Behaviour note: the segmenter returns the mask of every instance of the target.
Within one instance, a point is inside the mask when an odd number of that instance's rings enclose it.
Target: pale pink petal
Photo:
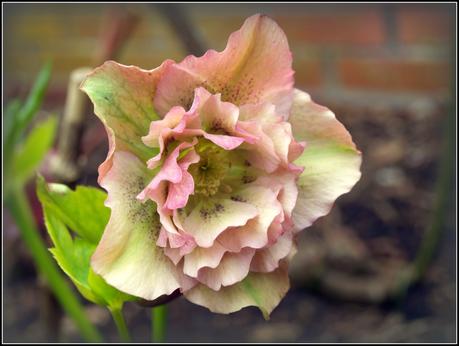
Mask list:
[[[160,161],[166,148],[167,144],[174,140],[185,141],[189,141],[194,136],[203,135],[201,130],[188,129],[186,128],[193,120],[197,115],[193,109],[187,112],[181,107],[173,107],[166,115],[166,116],[163,120],[153,121],[150,126],[150,130],[147,136],[142,137],[142,140],[146,145],[154,148],[159,146],[159,153],[155,156],[147,161],[147,165],[150,169],[154,169],[161,163]]]
[[[238,133],[236,127],[239,115],[239,108],[230,103],[221,101],[220,94],[212,95],[203,88],[197,88],[196,91],[195,102],[192,104],[197,104],[196,99],[203,100],[196,108],[197,115],[199,113],[200,126],[203,130],[202,135],[217,145],[227,150],[233,150],[245,141],[243,137],[237,137]]]
[[[246,225],[233,229],[229,229],[225,231],[218,237],[218,241],[226,248],[234,252],[240,251],[243,247],[260,248],[266,246],[268,242],[268,230],[275,217],[282,213],[282,209],[281,205],[277,199],[277,193],[270,188],[259,186],[250,186],[234,194],[230,197],[237,201],[242,201],[256,207],[258,211],[258,217],[248,221]]]
[[[201,103],[199,110],[199,115],[203,129],[207,131],[212,129],[215,130],[225,130],[229,131],[234,129],[238,120],[239,115],[239,111],[238,107],[231,103],[222,101],[220,94],[213,95],[203,88],[198,88],[196,91],[196,96],[208,94],[206,101]]]
[[[103,163],[99,165],[98,170],[98,183],[100,184],[103,179],[112,166],[112,157],[114,153],[116,148],[115,145],[115,135],[112,129],[106,126],[104,126],[106,131],[108,140],[109,148],[106,159]],[[122,147],[122,144],[120,144],[119,147]]]
[[[258,215],[258,211],[256,207],[248,203],[233,201],[229,199],[215,199],[201,201],[193,210],[189,216],[185,216],[181,221],[185,232],[193,236],[198,246],[205,247],[209,247],[213,245],[214,241],[218,236],[222,232],[229,227],[236,227],[244,225],[251,219]]]
[[[169,130],[174,128],[179,125],[185,113],[183,107],[176,106],[171,109],[166,115],[163,119],[154,121],[151,122],[148,134],[142,137],[142,140],[144,144],[150,147],[159,147],[160,145],[159,140],[164,130]]]
[[[138,199],[144,201],[150,198],[154,200],[158,204],[162,203],[159,199],[157,192],[160,190],[159,184],[163,182],[167,181],[171,183],[179,183],[182,179],[183,173],[182,169],[177,162],[177,159],[179,155],[181,150],[188,148],[196,144],[197,141],[193,141],[192,143],[184,142],[180,143],[166,159],[160,170],[153,179],[141,193],[139,194]]]
[[[244,142],[244,138],[237,137],[224,135],[216,135],[205,133],[203,133],[204,137],[210,140],[210,141],[226,150],[232,150],[236,148]]]
[[[187,171],[190,165],[191,165],[200,161],[200,156],[194,151],[196,150],[190,150],[184,157],[180,159],[178,163],[180,167],[183,171]],[[194,141],[192,143],[193,145],[197,143],[198,142]],[[184,148],[188,148],[188,146],[184,146]]]
[[[281,161],[276,152],[273,141],[263,130],[261,124],[254,122],[246,122],[244,123],[240,122],[240,127],[257,137],[257,141],[254,143],[246,143],[241,146],[241,148],[246,150],[247,160],[255,167],[263,170],[268,173],[274,172],[280,165]]]
[[[200,283],[194,278],[192,278],[186,275],[182,275],[180,278],[180,280],[181,292],[183,293],[197,286]],[[180,270],[183,268],[179,268]]]
[[[168,196],[164,205],[164,207],[168,209],[173,210],[180,208],[182,208],[186,205],[188,201],[189,195],[193,193],[194,189],[194,184],[193,177],[188,172],[184,171],[182,174],[182,178],[180,182],[176,184],[170,184],[169,187]]]
[[[286,265],[282,265],[274,271],[269,273],[250,273],[243,281],[228,287],[222,287],[219,291],[215,291],[208,287],[202,284],[198,284],[192,289],[184,293],[184,296],[193,303],[207,307],[212,312],[227,314],[238,311],[243,308],[249,306],[257,306],[262,312],[265,318],[268,319],[270,314],[287,292],[289,288],[289,280]]]
[[[297,158],[301,156],[301,155],[304,151],[306,147],[306,143],[305,141],[301,142],[291,141],[288,152],[288,161],[291,162],[296,160]]]
[[[272,223],[269,229],[268,230],[268,246],[270,246],[274,244],[277,240],[285,231],[283,226],[282,226],[285,221],[284,215],[282,214],[283,215],[278,215]],[[291,227],[291,224],[286,226]]]
[[[297,140],[303,140],[307,141],[307,147],[303,154],[294,162],[305,168],[298,182],[299,191],[297,203],[293,212],[293,219],[296,229],[300,230],[311,225],[318,218],[327,214],[330,210],[334,201],[341,195],[349,191],[360,178],[361,153],[357,150],[350,135],[343,125],[336,119],[334,114],[329,110],[312,102],[308,94],[296,89],[293,108],[289,121],[292,125],[294,136]]]
[[[163,181],[159,184],[158,188],[148,191],[148,195],[146,194],[145,189],[137,196],[137,200],[138,199],[145,202],[149,198],[154,201],[156,201],[157,206],[164,206],[165,202],[167,198],[168,186],[168,181]],[[178,234],[177,229],[172,220],[172,218],[168,210],[163,210],[165,209],[161,207],[156,209],[159,215],[161,224],[165,229],[168,233]]]
[[[205,267],[200,269],[198,275],[198,281],[199,281],[217,292],[223,286],[229,286],[241,281],[248,275],[251,261],[255,253],[255,249],[245,248],[237,253],[225,253],[218,266],[214,268]]]
[[[278,191],[277,199],[281,203],[283,210],[288,217],[291,217],[292,212],[296,204],[298,194],[297,181],[297,175],[287,171],[281,171],[274,175],[259,177],[254,183],[255,185],[259,185],[264,187],[273,189],[273,191]]]
[[[179,166],[182,171],[182,177],[181,181],[175,184],[169,184],[168,195],[164,205],[165,208],[172,210],[185,207],[188,201],[189,195],[194,192],[194,183],[193,178],[190,173],[187,172],[187,170],[190,165],[199,161],[199,155],[194,152],[194,150],[188,153],[179,163]]]
[[[270,272],[276,269],[279,265],[280,260],[288,256],[291,251],[293,238],[291,232],[286,232],[277,239],[276,243],[269,247],[264,248],[257,251],[251,263],[250,270],[254,272]]]
[[[161,247],[166,247],[167,245],[168,238],[167,236],[167,232],[165,228],[163,227],[161,227],[157,241],[157,243],[156,244]]]
[[[160,83],[154,102],[161,114],[166,114],[173,105],[181,105],[186,108],[192,103],[193,92],[197,87],[202,86],[212,93],[221,93],[224,101],[239,105],[248,103],[269,102],[275,104],[280,114],[287,117],[291,106],[293,82],[292,57],[285,35],[276,23],[266,16],[254,15],[246,20],[241,29],[231,34],[227,46],[224,51],[220,53],[210,50],[202,57],[189,56],[180,63],[169,66]]]
[[[264,170],[268,173],[272,173],[281,166],[294,172],[301,173],[302,168],[290,165],[291,160],[299,156],[304,148],[304,143],[297,143],[292,135],[291,125],[276,114],[274,106],[270,104],[259,104],[255,105],[246,105],[241,108],[240,117],[244,120],[239,122],[238,126],[258,138],[251,143],[243,144],[241,148],[247,150],[247,160],[254,166]]]
[[[192,252],[184,256],[184,265],[183,269],[185,274],[196,278],[200,269],[205,267],[214,268],[218,266],[223,256],[227,249],[225,248],[216,241],[211,247],[207,248],[196,247]]]
[[[168,236],[169,243],[171,248],[181,248],[184,246],[190,241],[191,237],[188,235],[180,233],[169,233]]]
[[[165,247],[164,249],[163,249],[166,256],[177,266],[180,261],[183,257],[180,253],[180,249],[178,248]]]

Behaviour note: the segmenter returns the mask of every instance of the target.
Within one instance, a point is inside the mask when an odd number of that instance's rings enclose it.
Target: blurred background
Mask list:
[[[238,29],[247,17],[258,12],[273,17],[286,33],[292,52],[297,87],[310,93],[315,101],[332,109],[349,130],[363,155],[362,178],[352,192],[338,199],[331,213],[299,236],[299,252],[291,264],[291,289],[266,323],[254,307],[227,316],[213,314],[180,298],[170,302],[166,342],[451,342],[456,338],[456,243],[455,184],[447,180],[449,193],[441,226],[432,239],[434,257],[419,282],[411,286],[405,294],[398,292],[399,271],[418,258],[425,234],[431,229],[437,197],[436,185],[444,144],[447,116],[455,111],[456,7],[453,3],[423,4],[134,4],[34,4],[4,3],[3,8],[3,102],[26,95],[41,66],[50,58],[53,63],[52,77],[42,110],[63,115],[70,73],[81,66],[94,67],[109,59],[151,70],[167,58],[179,61],[190,53],[201,54],[209,48],[223,50],[230,33]],[[34,265],[8,212],[4,209],[3,234],[3,317],[4,342],[80,341],[78,333],[70,320],[65,317],[36,273]],[[97,166],[105,158],[107,147],[103,127],[89,107],[71,156],[78,167],[70,179],[61,174],[56,181],[96,185]],[[135,342],[148,342],[150,325],[148,310],[130,302],[124,311]],[[117,341],[117,334],[109,313],[103,308],[87,303],[89,314],[108,341]],[[42,224],[40,207],[30,185],[29,194],[38,223]],[[455,167],[454,150],[445,160]]]

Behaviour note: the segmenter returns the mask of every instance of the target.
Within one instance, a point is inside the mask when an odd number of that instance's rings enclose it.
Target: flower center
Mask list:
[[[195,148],[195,149],[200,156],[200,161],[197,163],[190,166],[189,171],[193,177],[195,186],[195,194],[198,194],[206,196],[211,196],[218,192],[222,181],[231,165],[227,152],[213,143],[205,139],[201,139]]]

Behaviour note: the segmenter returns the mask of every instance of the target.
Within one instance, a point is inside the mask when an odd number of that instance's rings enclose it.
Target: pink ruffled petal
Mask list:
[[[233,150],[244,142],[246,138],[236,136],[240,134],[237,130],[237,126],[239,114],[239,109],[234,105],[230,103],[221,101],[220,94],[212,95],[203,88],[197,88],[195,96],[196,111],[199,116],[200,121],[199,125],[202,130],[202,135],[215,144],[227,150]],[[200,100],[199,106],[196,99]]]
[[[164,115],[175,105],[181,105],[187,108],[192,103],[193,92],[197,87],[202,86],[213,93],[221,93],[224,101],[239,105],[248,103],[269,102],[275,104],[279,113],[287,117],[291,106],[293,85],[292,56],[284,33],[275,22],[266,16],[254,15],[246,20],[241,29],[232,34],[224,51],[220,53],[210,50],[201,57],[189,56],[180,63],[169,66],[159,85],[154,102],[159,111]]]
[[[216,241],[211,247],[207,248],[203,248],[197,247],[190,253],[184,256],[184,272],[185,274],[196,278],[200,269],[206,267],[210,268],[214,268],[218,266],[223,256],[227,249],[221,245]]]
[[[280,260],[281,260],[288,256],[291,251],[293,243],[293,238],[291,232],[286,232],[281,236],[277,239],[276,243],[271,246],[257,251],[251,263],[250,270],[254,272],[271,272],[276,269],[279,265]]]
[[[238,107],[231,103],[222,101],[220,94],[213,95],[203,88],[198,88],[196,92],[199,95],[204,95],[209,93],[205,102],[201,102],[201,106],[199,110],[199,115],[202,126],[206,131],[210,129],[217,130],[224,130],[229,131],[234,130],[238,120],[239,115],[239,111]]]
[[[159,139],[164,132],[164,130],[170,130],[175,128],[180,125],[186,111],[181,107],[177,106],[172,108],[166,115],[163,119],[151,122],[148,134],[142,137],[142,140],[144,144],[150,147],[159,147],[160,145]]]
[[[183,294],[190,301],[196,304],[206,307],[213,312],[227,314],[237,311],[248,306],[256,306],[261,310],[265,318],[268,319],[270,314],[287,292],[289,288],[289,281],[287,269],[285,265],[281,265],[275,271],[268,273],[250,273],[243,281],[227,287],[222,287],[219,291],[215,291],[203,284],[199,284]]]
[[[233,201],[229,199],[215,199],[211,200],[205,200],[199,203],[188,216],[183,217],[181,221],[185,232],[193,236],[198,246],[203,247],[209,247],[213,245],[216,238],[226,229],[230,227],[236,227],[244,225],[251,219],[258,215],[258,211],[256,207],[248,203]]]
[[[226,150],[232,150],[236,148],[244,142],[244,138],[237,137],[224,135],[216,135],[205,133],[203,133],[204,137],[211,141],[215,144]]]
[[[144,189],[136,198],[142,201],[147,202],[149,198],[157,203],[157,206],[163,206],[167,198],[168,189],[168,185],[167,181],[162,181],[159,185],[157,189],[152,190],[148,191],[148,198]],[[167,209],[165,209],[161,207],[156,209],[159,215],[160,222],[164,229],[169,233],[178,234],[177,228],[175,226],[171,216]]]
[[[252,134],[258,138],[258,139],[249,144],[245,144],[240,148],[247,149],[247,158],[250,163],[256,167],[262,169],[268,173],[272,173],[280,167],[291,170],[293,172],[301,173],[302,168],[291,164],[291,160],[298,157],[302,153],[305,144],[296,142],[292,135],[291,125],[276,114],[274,105],[269,104],[259,104],[255,105],[246,105],[241,108],[240,117],[244,120],[239,122],[239,127]]]
[[[159,172],[147,186],[138,196],[137,198],[142,201],[145,201],[150,198],[160,205],[163,205],[162,199],[158,196],[159,191],[164,191],[164,187],[162,190],[159,184],[165,181],[176,184],[182,181],[183,174],[183,170],[177,162],[177,160],[181,150],[188,148],[196,144],[197,141],[193,141],[191,144],[186,142],[180,143],[166,159]]]
[[[294,208],[296,204],[298,194],[297,181],[297,175],[291,172],[281,171],[276,173],[278,174],[258,178],[253,184],[258,185],[268,188],[273,189],[273,191],[278,191],[277,199],[281,204],[284,212],[286,216],[290,217]]]
[[[184,171],[182,174],[182,178],[180,182],[176,184],[170,184],[169,187],[168,196],[164,205],[164,207],[168,209],[173,210],[180,208],[182,208],[186,205],[188,201],[189,195],[193,193],[194,189],[194,182],[192,176],[188,172]]]
[[[277,216],[275,220],[272,223],[269,229],[268,230],[268,246],[272,246],[283,233],[285,233],[284,227],[282,226],[285,222],[283,213],[282,215]],[[291,225],[286,225],[291,228]]]
[[[219,236],[218,240],[223,246],[231,251],[236,252],[241,251],[243,247],[262,248],[268,244],[268,229],[275,218],[282,213],[282,209],[281,205],[277,199],[277,193],[268,187],[256,186],[249,186],[249,187],[237,193],[233,194],[232,198],[236,200],[243,201],[257,208],[258,212],[258,217],[248,221],[246,225],[233,229],[229,229],[225,231]]]
[[[198,281],[199,281],[212,289],[216,291],[220,290],[222,286],[229,286],[241,281],[248,275],[251,261],[255,253],[254,249],[245,248],[237,253],[226,253],[223,257],[219,265],[215,268],[203,267],[198,274]]]
[[[165,202],[164,207],[168,209],[173,210],[185,207],[188,201],[189,196],[194,193],[194,183],[193,178],[190,173],[186,172],[188,168],[191,164],[199,162],[200,156],[193,151],[191,151],[179,162],[179,166],[182,172],[182,178],[179,183],[169,185],[168,196]]]

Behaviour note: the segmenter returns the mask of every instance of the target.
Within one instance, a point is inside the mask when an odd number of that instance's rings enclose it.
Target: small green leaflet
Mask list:
[[[84,297],[94,303],[112,308],[120,308],[125,301],[135,300],[136,298],[122,292],[106,283],[102,277],[94,273],[90,265],[90,260],[104,229],[109,217],[110,211],[103,203],[107,195],[102,191],[96,188],[80,186],[74,191],[62,184],[47,184],[41,176],[37,178],[37,193],[42,204],[45,218],[45,224],[54,246],[50,250],[60,267],[70,278]],[[76,236],[72,238],[69,228],[76,232]]]
[[[57,117],[52,116],[37,124],[31,131],[25,140],[15,149],[15,153],[12,159],[12,178],[14,179],[14,183],[21,186],[27,182],[34,174],[39,167],[46,154],[52,145],[53,143],[57,126]]]

